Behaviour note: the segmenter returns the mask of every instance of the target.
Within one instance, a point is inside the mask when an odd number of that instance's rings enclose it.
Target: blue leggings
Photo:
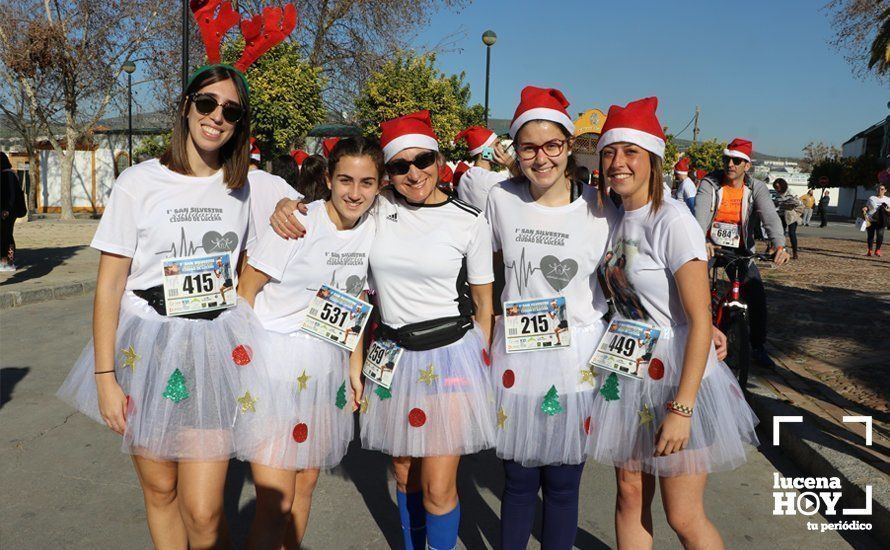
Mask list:
[[[503,550],[524,550],[527,546],[534,520],[538,491],[542,488],[543,498],[543,523],[541,546],[543,550],[566,550],[572,547],[577,529],[579,489],[584,464],[572,465],[557,465],[527,468],[514,461],[504,461],[505,485],[501,509],[501,538]]]

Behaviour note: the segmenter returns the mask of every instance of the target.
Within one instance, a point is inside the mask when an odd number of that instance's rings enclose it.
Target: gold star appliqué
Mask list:
[[[369,406],[369,402],[367,398],[368,397],[363,397],[359,405],[359,413],[364,415],[367,411]]]
[[[308,388],[308,382],[311,377],[307,375],[305,369],[304,369],[301,375],[297,377],[298,387],[298,392]]]
[[[257,399],[252,396],[248,391],[242,396],[237,399],[240,404],[242,413],[251,412],[255,412],[255,406]]]
[[[141,356],[137,355],[132,345],[131,345],[126,349],[120,350],[124,357],[123,368],[130,367],[131,371],[135,371],[136,366],[137,362],[141,359]]]
[[[592,367],[588,367],[580,369],[580,383],[587,383],[594,387],[595,381],[596,374]]]
[[[639,418],[639,425],[642,426],[652,423],[655,417],[652,413],[647,405],[643,405],[643,408],[638,412]]]
[[[420,382],[427,384],[428,386],[432,384],[435,380],[439,378],[439,374],[434,374],[434,367],[431,363],[426,370],[422,369],[420,370],[421,374],[418,380]]]
[[[497,425],[499,429],[505,429],[505,423],[508,418],[503,408],[504,407],[500,407],[497,412]]]

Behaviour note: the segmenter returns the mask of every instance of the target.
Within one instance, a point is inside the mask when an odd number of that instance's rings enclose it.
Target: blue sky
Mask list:
[[[477,0],[458,13],[445,10],[432,16],[433,25],[415,40],[417,48],[432,47],[457,31],[455,49],[439,54],[438,67],[449,74],[464,71],[475,101],[484,101],[485,50],[480,34],[490,27],[499,37],[492,49],[490,106],[492,118],[511,118],[522,87],[528,84],[560,88],[571,103],[571,115],[596,106],[606,112],[609,106],[654,94],[659,98],[659,119],[675,133],[688,123],[697,104],[701,107],[701,137],[727,140],[737,136],[752,139],[756,150],[769,154],[797,156],[808,141],[822,141],[839,146],[857,132],[887,116],[890,91],[884,83],[854,79],[847,61],[827,44],[833,34],[821,0],[749,0],[740,4],[714,0],[610,2],[580,0],[530,1]],[[679,137],[691,139],[691,127]]]

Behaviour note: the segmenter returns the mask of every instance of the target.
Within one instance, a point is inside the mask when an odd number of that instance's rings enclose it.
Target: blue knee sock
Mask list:
[[[535,516],[538,492],[540,488],[542,468],[537,467],[527,468],[514,461],[506,460],[503,463],[505,475],[505,483],[501,506],[501,549],[506,550],[525,550],[529,540]]]
[[[580,482],[584,467],[584,463],[577,465],[544,466],[543,479],[543,511],[542,548],[558,550],[568,550],[572,548],[577,530],[579,490]]]
[[[460,504],[458,503],[456,507],[447,514],[437,515],[426,512],[427,535],[430,550],[452,550],[456,547],[458,536],[458,532],[460,517]]]
[[[426,544],[426,514],[423,504],[422,492],[406,493],[397,490],[397,500],[400,516],[404,542],[406,550],[425,550]]]

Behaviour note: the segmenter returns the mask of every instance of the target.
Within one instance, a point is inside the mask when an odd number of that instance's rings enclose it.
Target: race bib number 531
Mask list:
[[[357,345],[364,328],[369,318],[373,306],[355,297],[323,284],[310,304],[308,311],[301,326],[301,330],[325,340],[349,351],[353,351]]]

